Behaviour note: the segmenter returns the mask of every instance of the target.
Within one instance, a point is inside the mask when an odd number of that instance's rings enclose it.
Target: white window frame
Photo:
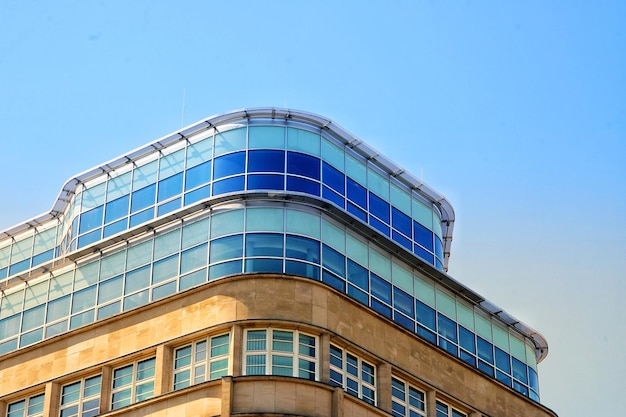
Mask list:
[[[6,417],[42,417],[44,414],[44,409],[45,393],[39,393],[7,404],[6,413]],[[14,410],[11,414],[10,410],[11,406],[17,405],[17,404],[24,401],[24,407],[21,409]],[[37,406],[41,403],[41,411],[30,411],[29,408]],[[37,402],[33,404],[33,400],[41,398],[41,402]],[[20,411],[22,412],[20,414],[16,413]]]
[[[311,334],[290,329],[258,328],[245,329],[243,356],[243,375],[279,375],[296,377],[311,380],[319,381],[319,337]],[[291,374],[275,373],[274,367],[284,367],[273,361],[291,358]],[[291,351],[283,350],[278,347],[280,343],[289,343],[285,341],[276,338],[282,333],[288,333],[292,334],[291,342],[292,346]],[[259,359],[263,359],[264,363],[255,364],[259,368],[263,368],[263,371],[259,373],[250,373],[248,366],[255,366],[247,361],[255,356]],[[314,356],[310,356],[310,349],[301,343],[301,336],[313,339],[313,346]],[[313,364],[314,371],[311,376],[311,369],[302,369],[302,373],[308,373],[307,377],[301,375],[301,362],[308,364]],[[249,340],[249,334],[265,332],[265,339],[261,339]],[[249,342],[254,342],[255,340],[264,345],[256,349],[252,348]]]
[[[418,415],[425,416],[427,415],[426,406],[426,393],[422,390],[395,376],[392,376],[392,403],[398,404],[404,408],[405,412],[401,414],[395,410],[392,410],[392,414],[397,417],[408,417]],[[402,391],[398,392],[399,390],[394,384],[394,382],[402,385]],[[421,395],[421,399],[414,396],[411,391],[415,391]],[[398,397],[400,393],[402,394],[402,398]],[[421,404],[421,407],[415,404]]]
[[[436,417],[467,417],[467,414],[461,411],[438,399],[436,402]],[[445,410],[442,409],[445,408]]]
[[[102,377],[99,373],[98,375],[94,375],[66,384],[61,387],[59,407],[59,417],[91,417],[100,414]],[[75,400],[64,404],[64,389],[77,383],[79,384],[79,397]],[[96,393],[89,395],[85,395],[86,389],[96,385],[96,384],[86,387],[86,381],[94,380],[96,378],[100,379],[97,384],[98,388]],[[97,406],[89,409],[85,410],[83,406],[97,398]],[[76,413],[68,414],[67,410],[71,409],[72,407],[76,407]]]
[[[330,368],[331,370],[331,383],[341,387],[348,393],[373,405],[377,404],[376,370],[376,365],[364,360],[359,356],[337,345],[331,344],[330,354],[331,358]],[[333,378],[333,370],[341,377],[341,381]],[[337,350],[341,352],[341,358],[334,353],[333,349]],[[332,362],[340,362],[340,366]],[[371,372],[367,372],[367,368],[371,368]],[[366,393],[371,391],[371,396]],[[352,388],[356,384],[356,389]],[[354,369],[356,367],[356,376]]]
[[[111,410],[121,408],[131,404],[151,398],[154,396],[154,389],[156,369],[156,357],[148,357],[119,367],[113,370],[111,381]],[[128,367],[131,367],[131,381],[115,388],[116,379],[115,372]],[[139,379],[139,365],[149,361],[153,361],[152,374]],[[130,402],[123,405],[117,405],[114,402],[114,398],[116,394],[126,391],[126,390],[130,390]],[[141,393],[141,397],[137,392],[139,387],[143,387],[152,384],[152,392],[149,394]],[[117,404],[118,404],[123,401],[118,401]]]
[[[191,343],[179,347],[174,350],[173,365],[173,378],[172,382],[174,391],[180,389],[214,379],[220,378],[226,375],[232,374],[231,363],[231,346],[232,348],[231,334],[227,332],[197,340]],[[183,357],[177,358],[177,354],[183,350],[190,348],[189,363],[184,365]],[[213,350],[226,345],[226,353],[213,354]],[[187,372],[189,373],[189,378],[176,382],[177,375],[182,375]],[[218,341],[226,335],[226,343],[217,346],[213,346],[214,341]],[[220,365],[225,359],[226,365],[225,369],[222,367],[214,371],[211,369],[213,365]]]

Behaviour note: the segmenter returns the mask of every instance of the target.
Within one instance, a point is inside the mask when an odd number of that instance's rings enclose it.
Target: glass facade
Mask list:
[[[157,152],[152,148],[120,161],[109,171],[92,175],[88,180],[76,183],[59,213],[35,227],[20,228],[0,240],[0,355],[133,309],[211,281],[250,272],[296,275],[322,282],[530,398],[538,399],[535,347],[530,339],[421,272],[423,262],[440,271],[445,268],[451,220],[438,199],[402,179],[402,170],[392,170],[352,137],[309,120],[244,117],[195,130],[192,135],[173,138]],[[212,363],[208,355],[201,364],[180,367],[176,388],[221,376],[225,369]],[[265,364],[277,372],[307,373],[314,380],[316,372],[285,363],[305,360],[296,352],[278,354],[270,348],[249,358],[265,356]],[[148,385],[141,385],[141,392],[134,394],[134,387],[119,386],[113,403],[126,404],[135,396],[152,395]],[[180,363],[197,356],[210,340],[180,348]],[[302,346],[304,336],[290,331],[293,346]],[[133,377],[137,363],[121,370]],[[267,343],[274,343],[274,333],[265,335]],[[66,259],[74,261],[68,266],[56,267]],[[28,286],[14,277],[29,278]]]

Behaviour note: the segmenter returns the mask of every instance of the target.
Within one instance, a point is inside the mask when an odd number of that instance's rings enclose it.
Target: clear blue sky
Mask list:
[[[458,212],[449,273],[546,336],[551,352],[539,368],[542,402],[563,416],[621,415],[626,361],[626,302],[626,123],[626,1],[374,1],[370,2],[64,1],[1,0],[0,13],[0,230],[49,210],[67,178],[180,128],[184,98],[184,124],[237,108],[260,106],[290,107],[328,116],[448,197]]]

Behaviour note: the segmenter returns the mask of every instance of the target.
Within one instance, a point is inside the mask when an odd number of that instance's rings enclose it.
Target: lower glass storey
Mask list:
[[[315,209],[294,204],[250,202],[246,205],[231,204],[213,208],[208,217],[189,219],[163,228],[149,238],[132,242],[126,248],[78,263],[78,267],[55,274],[52,278],[32,283],[29,287],[3,296],[0,306],[0,354],[33,344],[47,338],[143,305],[198,285],[234,274],[261,272],[292,274],[318,280],[336,289],[480,370],[533,399],[538,400],[538,387],[534,351],[520,337],[509,332],[444,291],[390,254]]]

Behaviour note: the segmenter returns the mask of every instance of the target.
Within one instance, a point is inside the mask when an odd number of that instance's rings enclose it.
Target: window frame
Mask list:
[[[331,383],[344,389],[347,393],[356,397],[372,405],[376,406],[378,401],[377,390],[377,366],[373,363],[363,359],[362,357],[340,346],[330,343],[330,359]],[[369,382],[364,380],[363,376],[365,372],[365,367],[369,367],[372,369],[371,376],[373,382]],[[352,362],[356,361],[357,375],[349,371],[349,358]],[[341,375],[342,381],[340,382],[333,378],[333,371]],[[371,391],[373,399],[364,395],[364,388]],[[341,360],[341,369],[333,363],[333,358]],[[340,351],[342,355],[340,358],[333,354],[333,348]],[[357,391],[350,387],[350,382],[356,383]]]
[[[394,375],[392,375],[392,414],[397,417],[408,417],[416,414],[427,417],[427,409],[426,392],[409,383],[405,380]],[[422,398],[417,400],[422,403],[422,408],[417,407],[411,403],[411,390],[419,392],[422,396]],[[404,399],[399,398],[398,396],[394,395],[394,380],[403,386],[403,390]],[[405,408],[405,413],[401,415],[393,407],[394,402]]]
[[[64,417],[63,411],[71,407],[76,406],[77,408],[77,413],[68,415],[66,416],[94,416],[100,414],[101,405],[102,403],[101,399],[102,389],[102,374],[98,374],[92,375],[62,385],[59,394],[59,416]],[[63,404],[63,398],[64,394],[63,389],[77,383],[79,383],[79,396],[77,400]],[[85,396],[85,389],[86,391],[85,381],[94,379],[95,378],[99,378],[98,386],[99,386],[97,393],[90,396]],[[85,411],[83,408],[85,402],[93,400],[97,398],[98,400],[97,409],[92,409]],[[95,414],[84,414],[94,410],[95,410]]]
[[[156,377],[156,356],[152,356],[150,357],[142,358],[115,368],[111,371],[111,379],[110,406],[110,410],[116,410],[154,397],[154,393]],[[115,387],[116,377],[115,372],[128,367],[132,367],[131,381],[118,387]],[[144,363],[150,361],[154,361],[153,372],[152,376],[144,378],[140,380],[138,378],[139,364]],[[114,398],[115,394],[120,393],[130,388],[130,402],[127,404],[116,406],[114,402]],[[152,383],[152,394],[137,401],[137,388],[149,384]],[[116,403],[120,403],[124,401],[119,401]]]
[[[6,417],[43,417],[45,411],[44,407],[45,401],[45,392],[41,392],[33,395],[16,400],[6,404]],[[11,406],[19,403],[24,401],[24,407],[21,414],[10,414],[10,410]],[[41,403],[41,411],[35,411],[31,413],[28,409],[35,405],[39,405],[39,403],[32,404],[32,400],[40,398],[42,399]],[[14,411],[20,411],[19,409]]]
[[[467,413],[461,411],[447,403],[437,398],[435,405],[436,409],[435,411],[436,417],[468,417]],[[440,407],[445,407],[445,415],[444,410],[440,409]]]
[[[191,386],[220,378],[224,375],[212,377],[211,365],[226,360],[226,375],[232,375],[232,369],[231,350],[233,345],[231,332],[224,332],[214,335],[210,335],[201,339],[198,339],[186,344],[173,349],[172,372],[172,390],[175,391]],[[213,356],[211,352],[214,347],[211,342],[227,335],[227,349],[226,353]],[[177,352],[190,347],[191,348],[189,364],[179,366],[177,369],[177,360],[183,358],[177,358]],[[179,384],[177,387],[176,376],[188,371],[189,375],[186,385]],[[198,345],[205,342],[205,354],[204,359],[198,361]],[[199,375],[199,367],[203,367],[203,374]],[[223,370],[218,371],[223,373]]]

